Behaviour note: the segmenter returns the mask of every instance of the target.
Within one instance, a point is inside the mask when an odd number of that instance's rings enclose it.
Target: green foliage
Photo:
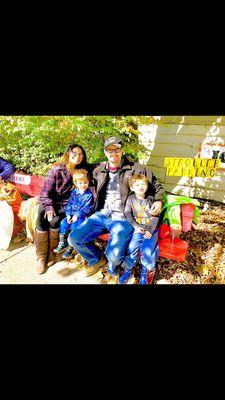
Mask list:
[[[138,124],[151,123],[153,117],[137,116],[0,116],[0,155],[12,162],[15,166],[17,170],[23,170],[25,172],[44,176],[54,161],[58,161],[60,157],[65,151],[68,145],[72,143],[76,143],[81,145],[86,149],[88,162],[98,162],[104,160],[103,143],[105,138],[114,135],[118,135],[122,138],[126,155],[133,160],[138,161],[139,155],[145,151],[144,147],[139,143],[138,136]]]

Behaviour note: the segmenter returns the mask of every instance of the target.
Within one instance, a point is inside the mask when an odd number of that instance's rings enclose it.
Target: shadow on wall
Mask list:
[[[217,170],[216,174],[213,178],[170,176],[166,176],[166,169],[164,166],[164,161],[165,157],[180,158],[203,158],[200,153],[201,144],[221,145],[225,145],[225,116],[159,116],[154,118],[156,122],[148,125],[143,125],[139,127],[140,135],[140,142],[148,149],[148,154],[140,159],[141,163],[151,166],[154,173],[165,188],[166,191],[176,194],[180,194],[188,196],[225,202],[224,188],[225,184],[225,169]]]

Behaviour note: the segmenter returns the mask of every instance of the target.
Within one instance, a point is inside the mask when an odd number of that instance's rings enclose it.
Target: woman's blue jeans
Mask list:
[[[120,266],[124,259],[125,253],[133,232],[133,228],[127,220],[123,221],[110,220],[99,212],[97,212],[88,218],[69,235],[68,241],[71,246],[87,260],[89,266],[92,266],[99,262],[102,256],[102,252],[99,247],[96,246],[91,242],[100,235],[108,231],[110,234],[105,253],[108,260],[108,272],[113,275],[118,272]]]
[[[146,267],[149,270],[153,270],[157,261],[159,254],[158,238],[158,234],[159,230],[157,228],[153,234],[151,238],[148,239],[144,238],[143,234],[139,233],[134,233],[130,242],[127,248],[126,254],[123,263],[123,267],[127,270],[132,269],[135,265],[138,259],[140,252],[141,265]]]

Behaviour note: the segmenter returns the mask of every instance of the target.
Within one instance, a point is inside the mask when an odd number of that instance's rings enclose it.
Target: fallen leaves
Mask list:
[[[189,248],[185,262],[180,262],[180,263],[160,257],[157,263],[157,271],[154,282],[160,284],[160,281],[175,284],[218,284],[225,283],[225,204],[213,205],[207,202],[207,207],[203,207],[200,213],[199,221],[197,225],[193,225],[193,230],[180,234],[180,238],[189,242]]]

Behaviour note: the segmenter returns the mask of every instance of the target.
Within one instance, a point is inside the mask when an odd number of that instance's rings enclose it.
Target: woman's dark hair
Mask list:
[[[72,143],[74,144],[70,144],[67,149],[67,152],[69,152],[75,148],[73,147],[78,147],[80,150],[81,148],[81,150],[83,154],[83,159],[81,163],[82,164],[86,164],[87,162],[87,157],[86,152],[83,147],[84,146],[78,145],[80,144]]]
[[[87,164],[87,160],[86,153],[83,147],[82,146],[75,143],[68,145],[66,152],[62,155],[60,162],[55,163],[54,165],[66,164],[68,162],[69,158],[69,154],[72,150],[72,149],[77,147],[78,148],[82,151],[83,157],[82,162],[75,168],[85,168]]]

